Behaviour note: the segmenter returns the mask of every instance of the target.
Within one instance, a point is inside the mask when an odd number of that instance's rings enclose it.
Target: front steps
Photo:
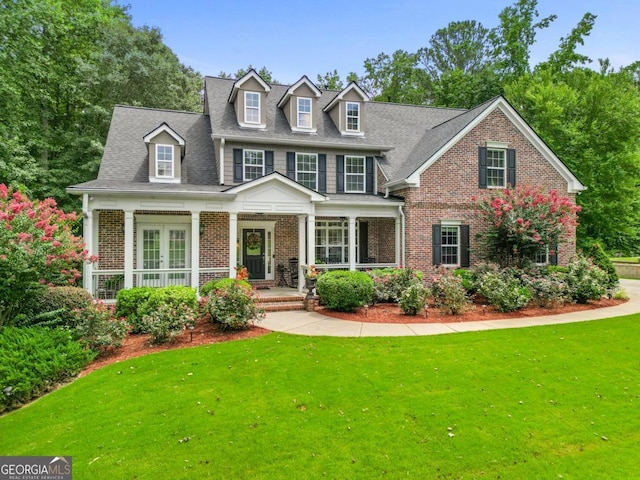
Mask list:
[[[305,308],[304,301],[305,295],[301,294],[297,295],[260,297],[257,301],[258,305],[268,312],[283,311],[304,310]]]

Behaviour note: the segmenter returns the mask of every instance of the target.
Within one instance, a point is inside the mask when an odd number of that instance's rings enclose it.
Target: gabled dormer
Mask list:
[[[252,69],[233,84],[232,90],[228,102],[233,103],[239,126],[247,128],[266,129],[266,124],[267,112],[265,107],[266,103],[266,96],[270,92],[271,88],[256,71]]]
[[[328,113],[341,134],[345,136],[364,136],[364,105],[369,99],[365,92],[353,81],[348,86],[337,95],[322,111]]]
[[[318,99],[322,96],[320,91],[305,75],[287,90],[285,94],[279,102],[277,106],[281,108],[286,117],[293,132],[310,133],[317,133],[317,107]]]
[[[166,123],[162,124],[144,136],[143,139],[148,148],[149,170],[149,181],[159,183],[181,183],[181,163],[186,151],[186,143],[183,137],[181,136]]]

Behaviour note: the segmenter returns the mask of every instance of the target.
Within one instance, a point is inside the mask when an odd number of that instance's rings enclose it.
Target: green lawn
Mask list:
[[[640,315],[586,323],[426,337],[349,339],[294,336],[274,333],[254,339],[155,354],[106,367],[59,390],[26,407],[0,418],[0,455],[73,455],[74,478],[81,479],[313,479],[382,478],[619,479],[640,478]]]
[[[640,263],[640,257],[611,257],[611,261],[615,263]]]

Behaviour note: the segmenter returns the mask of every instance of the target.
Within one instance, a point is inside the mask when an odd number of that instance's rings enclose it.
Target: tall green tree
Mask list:
[[[270,83],[280,83],[273,76],[272,72],[265,66],[259,69],[255,68],[250,64],[245,68],[240,68],[234,73],[228,73],[221,71],[218,76],[221,78],[237,79],[242,77],[252,70],[255,70],[265,82]]]

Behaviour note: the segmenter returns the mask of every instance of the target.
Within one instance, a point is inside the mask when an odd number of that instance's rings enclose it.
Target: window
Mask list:
[[[261,120],[260,105],[260,94],[256,92],[245,92],[245,123],[260,124]]]
[[[310,98],[298,98],[297,102],[298,112],[297,126],[301,128],[312,128],[312,104]]]
[[[549,246],[544,246],[539,249],[537,253],[533,254],[532,261],[535,265],[546,265],[550,264],[549,253]]]
[[[256,179],[264,176],[264,151],[250,150],[244,150],[243,179],[244,181]]]
[[[345,156],[345,192],[365,192],[365,157]]]
[[[505,157],[506,151],[502,149],[487,149],[487,187],[506,187],[506,161]]]
[[[169,178],[173,178],[174,173],[173,166],[173,145],[156,145],[156,176],[159,177]]]
[[[459,257],[460,246],[459,241],[460,235],[459,235],[459,226],[441,226],[441,261],[444,266],[456,266],[460,264]]]
[[[360,132],[360,126],[359,103],[347,102],[346,105],[346,131]]]
[[[349,263],[348,253],[349,251],[348,238],[348,223],[343,221],[316,221],[316,263]],[[356,247],[358,244],[358,229],[356,224]]]
[[[303,153],[296,153],[296,181],[301,184],[313,190],[317,190],[317,154]]]

